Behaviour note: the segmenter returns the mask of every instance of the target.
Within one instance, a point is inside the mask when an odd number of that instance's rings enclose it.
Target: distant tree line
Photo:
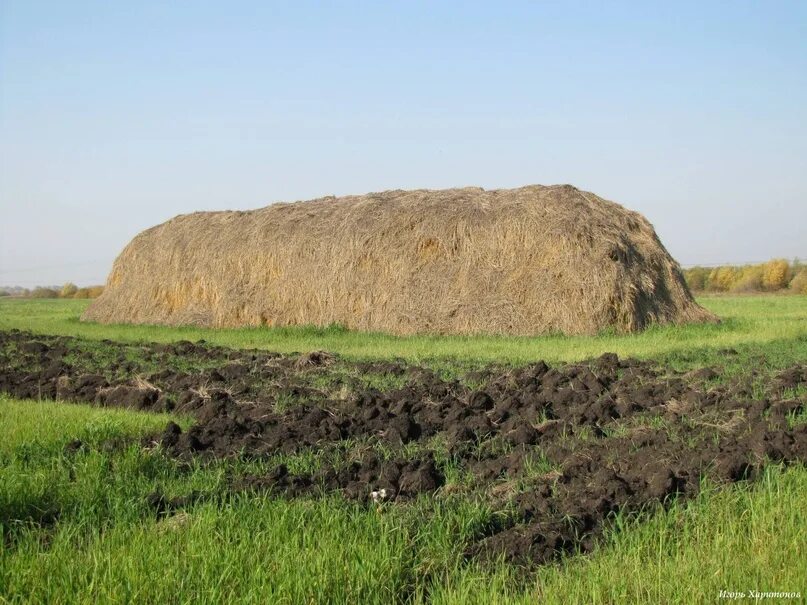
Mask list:
[[[783,259],[775,259],[764,263],[741,265],[725,265],[714,267],[705,267],[697,266],[682,270],[689,289],[696,293],[707,292],[749,293],[758,292],[783,292],[797,294],[807,294],[807,266],[798,259],[791,261]],[[79,287],[69,281],[61,287],[38,287],[31,289],[17,287],[11,288],[0,288],[0,297],[9,296],[32,298],[95,299],[103,292],[104,286]]]
[[[0,297],[10,296],[26,298],[47,299],[57,298],[70,299],[90,299],[97,298],[103,291],[104,287],[99,285],[87,287],[79,287],[69,281],[61,287],[43,286],[37,287],[30,289],[17,287],[9,288],[0,288]]]
[[[807,266],[797,259],[791,262],[784,259],[775,259],[764,263],[739,266],[728,265],[713,267],[692,267],[683,271],[687,283],[693,292],[726,292],[733,293],[778,292],[798,294],[807,294]]]

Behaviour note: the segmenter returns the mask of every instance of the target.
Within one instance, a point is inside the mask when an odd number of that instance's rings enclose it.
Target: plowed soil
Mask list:
[[[188,342],[137,345],[10,332],[0,332],[0,390],[19,398],[44,398],[192,415],[195,424],[187,431],[172,423],[151,439],[173,457],[265,457],[314,451],[320,455],[318,471],[298,475],[281,463],[266,475],[233,477],[232,490],[267,490],[281,497],[315,496],[334,491],[372,506],[391,506],[423,494],[446,495],[457,491],[482,498],[506,513],[467,547],[469,556],[484,558],[499,556],[527,565],[545,562],[561,553],[589,550],[617,510],[636,511],[697,494],[703,478],[726,483],[753,479],[767,461],[807,462],[807,423],[803,422],[807,364],[769,375],[752,366],[744,376],[727,378],[716,367],[681,373],[652,362],[622,359],[611,353],[585,362],[550,366],[541,361],[521,368],[492,367],[448,373],[401,362],[351,362],[323,352],[284,356],[260,350],[235,350]],[[188,505],[196,496],[172,502],[154,494],[154,506],[160,513]]]

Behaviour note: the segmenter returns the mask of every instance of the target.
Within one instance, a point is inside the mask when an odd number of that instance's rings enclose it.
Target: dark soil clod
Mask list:
[[[538,362],[519,368],[478,367],[467,377],[474,387],[440,377],[435,371],[401,362],[350,362],[322,352],[285,356],[263,351],[235,350],[188,342],[131,345],[105,342],[103,356],[89,340],[0,331],[0,390],[20,398],[48,398],[155,411],[173,410],[194,416],[195,422],[186,432],[173,422],[152,439],[169,455],[186,460],[196,457],[268,457],[312,449],[336,452],[344,441],[361,444],[357,452],[330,461],[311,474],[294,474],[284,464],[263,475],[232,478],[231,490],[264,490],[281,497],[313,496],[338,490],[348,499],[377,504],[404,501],[457,488],[446,484],[447,464],[467,478],[461,488],[486,499],[498,510],[515,512],[482,529],[467,554],[484,559],[500,557],[527,565],[544,562],[563,553],[589,550],[617,511],[637,512],[696,494],[704,477],[727,483],[754,479],[767,461],[807,462],[807,424],[791,422],[807,405],[801,390],[807,383],[807,365],[799,364],[773,374],[763,394],[750,383],[763,369],[750,368],[747,375],[727,379],[717,367],[682,373],[650,362],[622,359],[610,352],[588,362],[554,365]],[[198,500],[199,494],[173,500],[156,491],[146,499],[157,515],[167,515]],[[77,441],[66,445],[65,454],[77,453],[85,445]]]

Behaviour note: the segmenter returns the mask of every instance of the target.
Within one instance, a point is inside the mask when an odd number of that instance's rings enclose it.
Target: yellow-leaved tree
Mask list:
[[[740,272],[737,268],[729,266],[723,266],[713,269],[709,276],[708,282],[710,289],[717,291],[724,292],[728,291],[736,281],[740,274]]]
[[[780,259],[768,261],[764,266],[762,277],[762,286],[768,290],[779,290],[787,287],[790,280],[789,271],[789,264],[786,260]]]

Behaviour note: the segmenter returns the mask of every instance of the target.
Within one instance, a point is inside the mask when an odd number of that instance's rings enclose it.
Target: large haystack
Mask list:
[[[610,327],[622,332],[639,330],[649,325],[710,320],[714,317],[694,302],[677,265],[660,242],[649,222],[637,213],[568,185],[487,191],[479,188],[401,191],[273,205],[254,211],[202,212],[177,217],[137,235],[116,260],[103,295],[88,308],[82,319],[110,323],[186,324],[217,326],[343,325],[352,329],[407,334],[418,333],[591,334]]]

